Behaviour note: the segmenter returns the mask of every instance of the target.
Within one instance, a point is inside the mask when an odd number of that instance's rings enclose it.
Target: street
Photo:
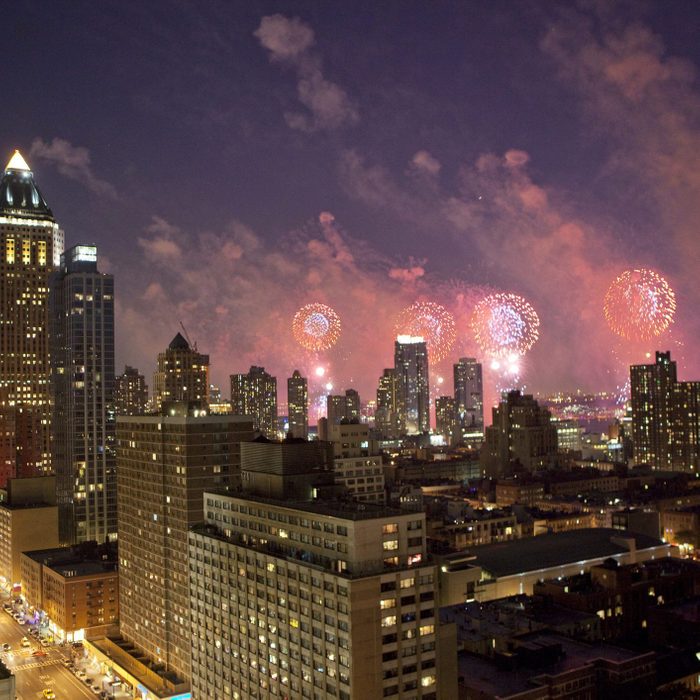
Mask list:
[[[64,659],[70,657],[70,646],[62,648],[54,645],[42,647],[37,640],[29,636],[29,627],[18,623],[10,614],[0,608],[0,644],[9,643],[12,650],[2,653],[3,661],[16,678],[16,692],[18,700],[38,700],[43,698],[43,690],[47,688],[54,689],[56,700],[76,700],[83,698],[94,700],[97,696],[89,687],[64,665]],[[30,638],[31,646],[23,649],[20,641],[26,636]],[[46,656],[32,656],[38,650],[44,652]]]

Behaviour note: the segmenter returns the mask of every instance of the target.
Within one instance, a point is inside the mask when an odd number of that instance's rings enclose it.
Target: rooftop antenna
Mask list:
[[[194,344],[192,343],[185,327],[182,321],[180,319],[179,323],[181,327],[188,345],[196,352],[197,350],[197,346],[196,341]]]

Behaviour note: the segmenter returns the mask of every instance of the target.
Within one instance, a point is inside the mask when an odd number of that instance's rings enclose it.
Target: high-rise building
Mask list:
[[[232,412],[236,415],[252,416],[254,427],[270,439],[276,438],[278,433],[277,394],[277,383],[276,378],[267,373],[263,367],[252,366],[247,374],[235,374],[230,376]]]
[[[402,423],[407,434],[415,434],[424,433],[430,431],[429,382],[427,345],[422,337],[416,337],[403,335],[397,337],[395,344],[395,369],[397,377],[397,383],[398,405]]]
[[[374,417],[376,431],[384,438],[397,438],[405,432],[405,428],[401,423],[401,417],[399,409],[397,374],[395,368],[386,368],[380,378],[377,390],[377,402]]]
[[[192,700],[226,697],[245,699],[278,697],[299,698],[407,698],[439,700],[456,697],[456,638],[453,626],[440,624],[437,605],[437,566],[427,560],[425,514],[330,498],[282,499],[269,494],[246,492],[218,491],[204,493],[204,523],[190,530],[188,551],[191,576]],[[309,475],[296,471],[276,478],[308,482]]]
[[[632,431],[635,462],[651,465],[654,469],[669,469],[679,471],[697,471],[700,466],[700,382],[678,382],[676,364],[671,358],[670,352],[657,352],[654,364],[631,366],[630,371],[632,419]]]
[[[558,450],[557,428],[551,420],[550,412],[539,405],[532,395],[523,395],[517,390],[505,394],[498,406],[493,408],[493,424],[485,429],[485,439],[481,452],[481,464],[487,475],[497,477],[509,475],[518,470],[533,471],[553,466],[556,462]]]
[[[143,374],[139,373],[138,369],[126,365],[123,374],[115,376],[114,399],[115,414],[119,416],[142,415],[146,412],[146,408],[148,401],[148,388]]]
[[[204,519],[202,495],[205,490],[229,484],[240,484],[240,442],[252,438],[252,422],[245,417],[230,415],[205,415],[198,402],[165,404],[164,415],[119,417],[117,423],[117,442],[120,581],[120,626],[122,635],[153,661],[160,663],[183,679],[189,680],[190,652],[190,628],[189,577],[187,557],[187,532],[189,527]]]
[[[295,370],[292,375],[287,381],[288,409],[289,428],[288,432],[291,437],[306,439],[308,436],[308,388],[307,379],[301,376],[299,371]]]
[[[209,402],[209,356],[199,353],[196,347],[192,348],[187,340],[178,332],[171,342],[166,350],[158,355],[158,368],[154,375],[153,381],[155,410],[159,411],[163,402],[168,401],[197,401],[205,407]]]
[[[458,417],[456,402],[454,398],[449,396],[441,396],[436,398],[435,402],[436,422],[436,431],[439,435],[443,436],[448,445],[456,441],[457,437]]]
[[[34,475],[51,472],[50,439],[51,407],[49,381],[49,321],[48,302],[50,273],[59,266],[64,243],[63,234],[46,202],[34,182],[33,174],[19,152],[15,152],[5,169],[0,185],[0,486],[4,485],[9,477]]]
[[[484,427],[482,365],[473,358],[461,358],[453,367],[454,375],[454,397],[461,426],[465,428]]]
[[[115,350],[114,331],[114,281],[112,276],[98,271],[96,245],[76,245],[61,256],[61,268],[51,277],[50,318],[53,460],[56,481],[61,543],[66,545],[91,540],[100,542],[116,538],[115,420],[113,403]]]
[[[360,422],[360,400],[359,393],[353,389],[347,389],[344,395],[327,395],[327,412],[328,426],[338,424],[342,421],[351,422]]]

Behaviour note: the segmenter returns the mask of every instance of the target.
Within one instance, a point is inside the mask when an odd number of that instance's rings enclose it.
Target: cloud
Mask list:
[[[117,194],[115,187],[110,183],[97,177],[92,170],[90,153],[86,148],[79,146],[74,146],[66,140],[61,138],[54,138],[49,144],[40,138],[35,138],[31,145],[29,156],[51,164],[64,176],[79,182],[98,195],[116,198]]]
[[[161,217],[154,216],[151,223],[146,230],[146,236],[137,239],[139,245],[143,250],[148,260],[155,263],[167,265],[182,257],[183,253],[181,247],[177,241],[182,239],[182,232]]]
[[[297,93],[299,101],[307,108],[308,112],[286,112],[284,118],[290,128],[310,133],[320,130],[332,130],[356,123],[359,119],[358,110],[346,93],[340,86],[324,77],[320,58],[310,50],[314,43],[314,34],[312,29],[298,18],[288,18],[279,14],[263,17],[260,25],[254,34],[259,40],[262,46],[268,50],[271,61],[284,63],[294,68],[297,75]]]
[[[388,274],[391,279],[397,280],[405,284],[412,284],[417,280],[425,276],[425,268],[419,265],[415,265],[407,268],[402,268],[396,267],[389,269]]]
[[[416,171],[429,174],[433,176],[439,174],[441,167],[440,162],[426,150],[418,150],[411,159],[411,164]]]

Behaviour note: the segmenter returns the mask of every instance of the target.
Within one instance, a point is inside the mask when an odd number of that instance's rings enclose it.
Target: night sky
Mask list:
[[[117,291],[117,366],[137,365],[150,383],[156,357],[184,323],[190,337],[212,358],[212,379],[228,392],[228,375],[259,363],[278,376],[280,401],[287,400],[283,380],[297,367],[306,374],[323,365],[335,390],[355,386],[363,398],[373,397],[381,370],[393,363],[394,318],[415,300],[440,302],[456,316],[458,339],[450,358],[434,369],[451,392],[451,360],[479,352],[467,323],[475,303],[490,292],[513,292],[527,298],[540,317],[540,339],[523,360],[522,380],[529,391],[613,389],[624,380],[627,364],[653,349],[670,349],[679,361],[681,379],[700,379],[700,292],[700,85],[698,81],[700,6],[697,2],[377,2],[80,2],[15,2],[3,11],[2,117],[0,154],[20,148],[70,244],[97,242],[103,269],[115,275]],[[602,308],[607,285],[624,269],[650,267],[667,279],[676,292],[677,312],[669,331],[645,344],[620,340],[607,327]],[[313,356],[295,344],[290,326],[295,310],[312,301],[331,305],[342,319],[342,334],[332,351]]]

